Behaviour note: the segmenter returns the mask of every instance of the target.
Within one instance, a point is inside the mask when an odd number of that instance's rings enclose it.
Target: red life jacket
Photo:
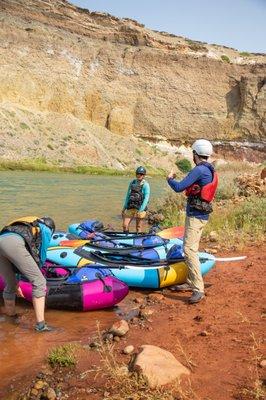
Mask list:
[[[201,187],[200,185],[195,183],[188,187],[185,191],[186,196],[189,197],[193,196],[198,197],[202,200],[207,202],[211,202],[214,199],[218,184],[218,175],[214,170],[213,177],[213,181]]]

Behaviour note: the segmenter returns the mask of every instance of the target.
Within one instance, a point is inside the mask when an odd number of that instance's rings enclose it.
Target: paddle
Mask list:
[[[55,265],[45,267],[45,269],[49,269],[62,268],[68,270],[75,270],[79,271],[83,268],[88,268],[101,269],[105,268],[112,269],[135,269],[133,270],[141,269],[145,270],[154,269],[168,268],[173,267],[177,264],[185,260],[181,259],[176,262],[175,263],[170,265],[164,262],[164,264],[152,264],[148,266],[140,265],[122,265],[118,262],[114,265],[106,264],[102,265],[96,264],[90,264],[84,265],[80,267],[74,266],[65,266],[54,264]],[[224,258],[217,258],[213,256],[210,255],[209,259],[205,256],[200,258],[202,262],[211,260],[216,261],[228,262],[237,261],[241,261],[247,258],[247,256],[232,257]]]
[[[130,267],[136,266],[137,268],[141,268],[148,269],[153,267],[157,269],[174,264],[178,262],[184,261],[184,258],[180,258],[169,260],[153,260],[136,256],[137,255],[129,255],[118,258],[116,254],[108,254],[99,252],[92,252],[85,249],[82,246],[75,249],[74,253],[79,256],[86,259],[97,263],[98,262],[105,265],[115,267],[115,269],[117,264],[121,269],[121,266]],[[218,261],[225,262],[236,261],[240,261],[246,259],[246,256],[233,257],[223,258],[217,258],[210,254],[208,258],[206,255],[200,257],[200,262],[211,261]]]
[[[150,234],[128,235],[128,238],[131,239],[144,237],[159,236],[164,239],[175,239],[177,238],[182,239],[184,235],[184,227],[182,226],[174,226],[176,227],[167,228],[155,234]],[[90,244],[90,238],[93,239],[93,234],[89,234],[89,235],[88,239],[82,240],[84,239],[70,240],[64,240],[60,242],[60,246],[73,247],[78,247],[83,245]],[[114,237],[110,238],[110,241],[116,240],[123,239],[127,238],[127,235],[121,235]],[[104,241],[108,241],[108,237],[105,239],[101,239]],[[99,241],[101,240],[97,240],[97,242]]]

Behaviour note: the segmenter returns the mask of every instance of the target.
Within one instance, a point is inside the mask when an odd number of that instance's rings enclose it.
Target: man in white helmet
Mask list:
[[[200,263],[198,253],[200,240],[204,226],[205,226],[212,211],[211,201],[213,200],[218,183],[218,179],[213,167],[208,161],[209,157],[212,155],[213,149],[212,145],[208,140],[200,139],[195,141],[192,146],[193,154],[193,160],[196,165],[183,180],[179,182],[175,181],[176,175],[172,170],[167,178],[167,182],[175,192],[185,192],[188,198],[186,209],[186,216],[184,240],[184,250],[185,260],[188,266],[188,274],[187,283],[174,286],[170,289],[178,291],[192,291],[192,295],[188,302],[192,304],[201,301],[204,297],[204,284],[200,269]]]

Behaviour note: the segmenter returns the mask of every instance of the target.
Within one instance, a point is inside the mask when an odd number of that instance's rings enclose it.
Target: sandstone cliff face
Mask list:
[[[249,138],[257,140],[265,137],[265,111],[266,107],[265,88],[265,55],[254,55],[244,58],[232,49],[192,42],[177,36],[151,31],[134,21],[126,19],[121,20],[105,14],[95,13],[75,7],[64,1],[24,0],[1,0],[0,35],[0,106],[19,117],[19,109],[23,115],[29,110],[28,120],[33,121],[30,115],[36,113],[44,121],[46,116],[52,121],[52,115],[59,119],[66,115],[76,121],[74,131],[77,136],[79,123],[97,137],[98,128],[103,129],[112,143],[116,143],[116,134],[128,140],[130,145],[130,135],[149,140],[165,139],[172,142],[190,142],[195,138],[203,136],[210,139]],[[227,63],[220,60],[223,53],[233,62]],[[19,132],[24,138],[25,132],[20,125]],[[52,122],[50,129],[55,129]],[[107,144],[100,142],[103,147]]]

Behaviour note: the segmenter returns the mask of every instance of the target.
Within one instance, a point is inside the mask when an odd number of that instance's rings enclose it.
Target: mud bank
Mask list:
[[[242,250],[242,254],[247,255],[247,260],[236,263],[220,263],[205,277],[206,291],[206,299],[197,305],[187,305],[188,293],[174,293],[167,289],[163,290],[160,300],[150,301],[147,297],[150,292],[132,291],[121,305],[121,315],[114,315],[114,319],[130,317],[130,329],[126,336],[117,342],[113,342],[115,356],[119,362],[127,364],[132,356],[121,354],[126,345],[133,345],[136,351],[143,343],[159,346],[173,353],[175,357],[191,370],[191,386],[197,399],[229,400],[234,399],[249,400],[258,398],[264,389],[266,375],[265,362],[265,344],[263,340],[266,316],[262,301],[265,283],[263,276],[265,265],[265,247],[249,247]],[[53,370],[48,366],[43,353],[43,366],[38,365],[38,374],[21,370],[21,376],[14,379],[10,375],[10,383],[1,389],[5,399],[22,399],[24,394],[29,390],[31,381],[35,379],[46,379],[58,394],[59,398],[93,399],[98,400],[113,396],[104,374],[101,358],[98,351],[90,347],[90,343],[97,337],[95,325],[94,335],[90,333],[79,342],[81,346],[77,354],[78,360],[77,366],[73,369],[62,368]],[[138,310],[152,310],[147,318],[138,318]],[[52,335],[47,337],[48,343],[52,340]],[[26,399],[39,397],[23,397]]]

